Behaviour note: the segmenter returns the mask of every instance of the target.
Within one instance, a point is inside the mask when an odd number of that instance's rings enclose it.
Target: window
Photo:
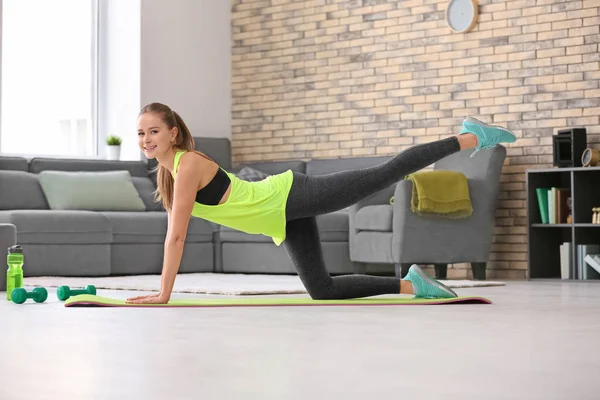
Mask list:
[[[14,154],[25,155],[83,157],[97,155],[96,113],[97,85],[97,0],[0,0],[1,15],[1,67],[0,152],[6,155]]]

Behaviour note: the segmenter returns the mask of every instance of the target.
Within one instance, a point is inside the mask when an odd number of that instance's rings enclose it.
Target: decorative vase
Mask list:
[[[107,145],[106,148],[106,156],[107,160],[120,160],[120,154],[121,146],[119,145]]]

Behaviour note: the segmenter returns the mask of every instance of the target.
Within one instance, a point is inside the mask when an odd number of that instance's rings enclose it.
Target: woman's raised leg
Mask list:
[[[367,197],[396,183],[411,173],[418,171],[451,154],[460,150],[460,142],[455,136],[444,140],[414,146],[403,151],[396,156],[381,164],[372,167],[349,170],[321,175],[310,175],[294,172],[294,180],[288,198],[286,210],[288,220],[313,216],[330,213],[350,206]]]
[[[501,142],[514,142],[516,138],[513,133],[503,128],[487,125],[473,118],[467,118],[463,124],[463,131],[458,135],[437,141],[413,146],[403,151],[396,156],[381,164],[376,166],[321,175],[310,175],[294,172],[294,180],[288,198],[286,209],[287,220],[290,220],[330,213],[350,206],[365,198],[398,182],[408,175],[429,166],[437,161],[463,149],[476,148],[476,152],[484,148],[490,148]]]

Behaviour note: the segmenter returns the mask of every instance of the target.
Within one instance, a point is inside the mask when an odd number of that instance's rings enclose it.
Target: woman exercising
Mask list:
[[[516,142],[515,134],[504,128],[488,125],[469,116],[464,120],[460,134],[442,140],[413,146],[378,166],[321,175],[309,175],[289,170],[266,178],[257,182],[247,182],[224,170],[209,157],[196,150],[192,136],[181,117],[164,104],[152,103],[142,109],[138,117],[138,129],[139,145],[147,157],[158,159],[156,201],[161,201],[168,214],[168,229],[165,241],[160,293],[129,298],[127,303],[165,303],[169,301],[181,260],[190,217],[197,217],[251,234],[262,234],[272,238],[276,246],[283,244],[293,263],[302,282],[312,299],[345,299],[387,294],[413,294],[417,297],[430,298],[457,297],[456,293],[438,281],[429,277],[416,265],[411,266],[405,278],[360,275],[330,276],[324,264],[315,216],[345,208],[401,180],[406,176],[428,166],[445,157],[464,149],[475,148],[475,152],[502,143]]]

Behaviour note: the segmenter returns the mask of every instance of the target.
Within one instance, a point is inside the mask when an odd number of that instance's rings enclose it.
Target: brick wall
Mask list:
[[[495,234],[488,277],[523,278],[527,270],[525,170],[532,168],[549,167],[552,162],[551,137],[559,128],[581,126],[588,128],[588,141],[600,149],[600,52],[600,0],[561,1],[557,0],[479,1],[479,22],[474,30],[466,34],[451,33],[444,19],[448,0],[383,1],[379,0],[254,0],[233,0],[232,5],[232,141],[234,162],[392,155],[412,145],[444,138],[459,131],[463,116],[471,115],[512,129],[520,137],[516,144],[510,145],[502,179],[501,203],[497,213]],[[467,265],[455,265],[448,276],[461,277],[468,273]]]

